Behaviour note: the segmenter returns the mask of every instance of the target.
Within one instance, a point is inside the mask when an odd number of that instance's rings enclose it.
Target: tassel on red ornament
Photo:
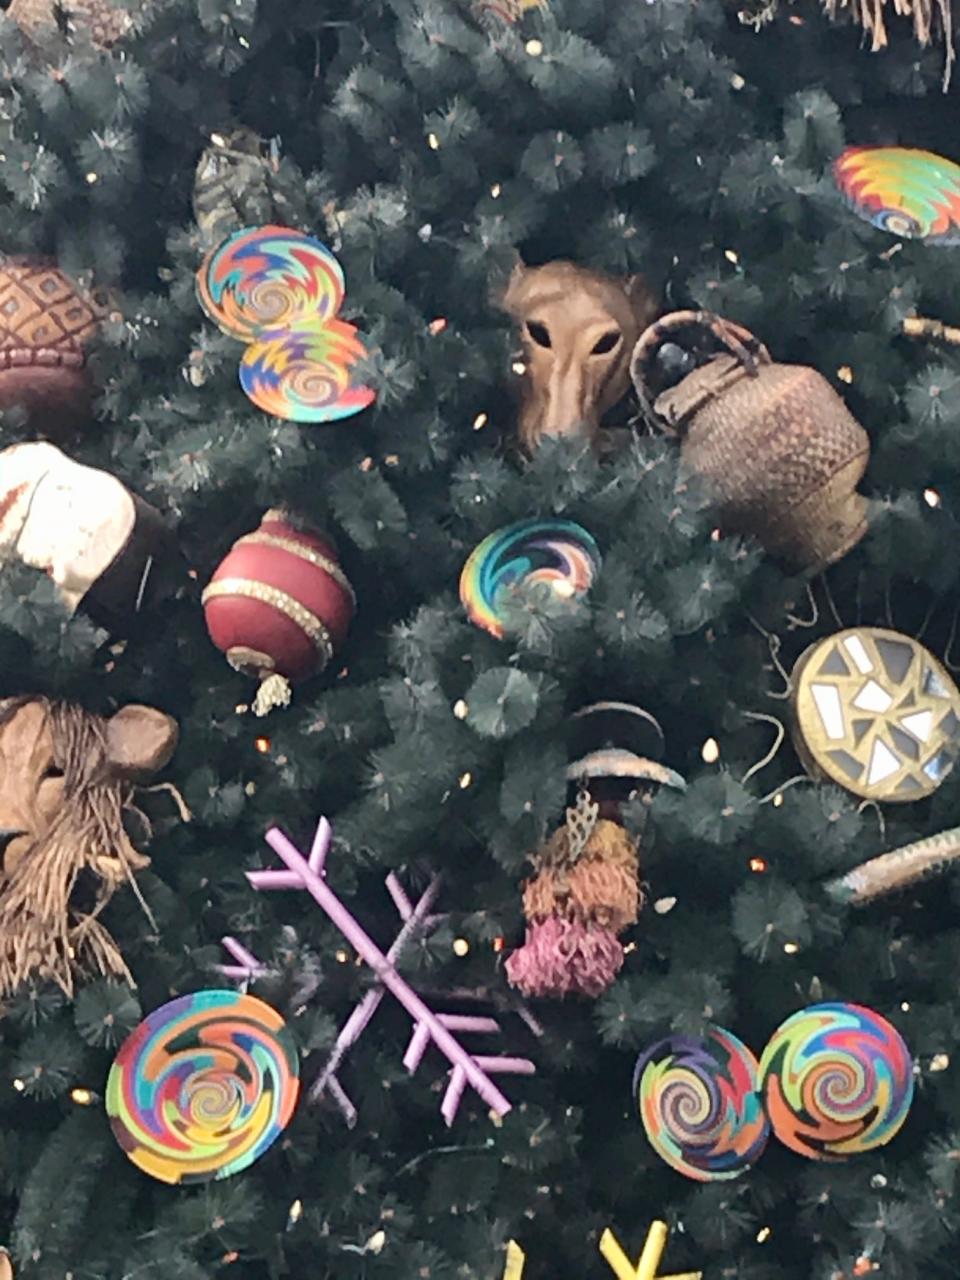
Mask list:
[[[235,669],[262,681],[252,708],[259,717],[276,707],[289,705],[291,683],[306,680],[323,670],[344,641],[355,610],[354,591],[340,566],[333,546],[317,533],[303,528],[283,512],[272,510],[265,514],[257,530],[237,540],[214,574],[202,597],[210,637]]]

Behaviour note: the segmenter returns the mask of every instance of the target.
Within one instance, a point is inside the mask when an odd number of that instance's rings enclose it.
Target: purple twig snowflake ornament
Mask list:
[[[325,881],[325,866],[333,831],[326,818],[320,818],[310,853],[306,856],[277,828],[271,828],[265,838],[286,868],[246,873],[251,886],[260,891],[297,890],[308,892],[375,975],[379,984],[366,994],[343,1025],[333,1049],[308,1093],[314,1103],[327,1093],[335,1100],[350,1128],[357,1123],[357,1111],[337,1076],[345,1057],[361,1037],[387,992],[392,995],[413,1019],[412,1035],[403,1062],[411,1075],[416,1072],[431,1042],[447,1059],[452,1070],[440,1110],[448,1127],[452,1125],[467,1086],[474,1090],[498,1117],[506,1115],[513,1106],[493,1081],[493,1075],[532,1075],[537,1069],[527,1058],[475,1055],[463,1047],[458,1036],[465,1034],[493,1034],[501,1030],[496,1018],[461,1014],[435,1013],[396,970],[395,963],[414,937],[434,929],[443,917],[430,913],[441,884],[436,876],[416,903],[412,903],[394,874],[385,882],[403,923],[397,938],[384,954]],[[267,971],[254,955],[234,938],[225,938],[222,942],[236,964],[219,967],[224,975],[246,983]]]

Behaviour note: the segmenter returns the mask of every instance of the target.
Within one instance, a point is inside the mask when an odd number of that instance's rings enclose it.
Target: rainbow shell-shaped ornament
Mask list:
[[[919,149],[896,147],[850,147],[843,151],[834,164],[834,175],[837,186],[854,212],[873,225],[896,236],[942,245],[960,245],[960,165],[934,153]]]

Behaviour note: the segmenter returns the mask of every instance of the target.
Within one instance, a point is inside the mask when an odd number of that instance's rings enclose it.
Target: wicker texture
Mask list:
[[[105,0],[62,0],[60,7],[74,30],[88,35],[92,43],[99,48],[108,49],[130,30],[132,23],[129,13]],[[15,22],[28,38],[37,39],[57,30],[56,8],[54,0],[12,0],[6,11],[7,18]]]
[[[737,356],[725,353],[714,357],[657,398],[653,408],[662,425],[683,429],[682,457],[684,469],[705,481],[725,532],[755,535],[768,550],[805,570],[816,571],[842,558],[866,532],[867,501],[855,491],[869,459],[869,437],[828,382],[813,368],[773,363],[762,347],[754,369],[748,370]]]

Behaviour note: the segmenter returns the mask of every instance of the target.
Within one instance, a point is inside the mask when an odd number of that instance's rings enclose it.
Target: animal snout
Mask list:
[[[589,402],[590,396],[581,370],[575,367],[555,369],[547,385],[541,425],[542,434],[554,436],[568,435],[573,436],[584,434],[594,423]]]

